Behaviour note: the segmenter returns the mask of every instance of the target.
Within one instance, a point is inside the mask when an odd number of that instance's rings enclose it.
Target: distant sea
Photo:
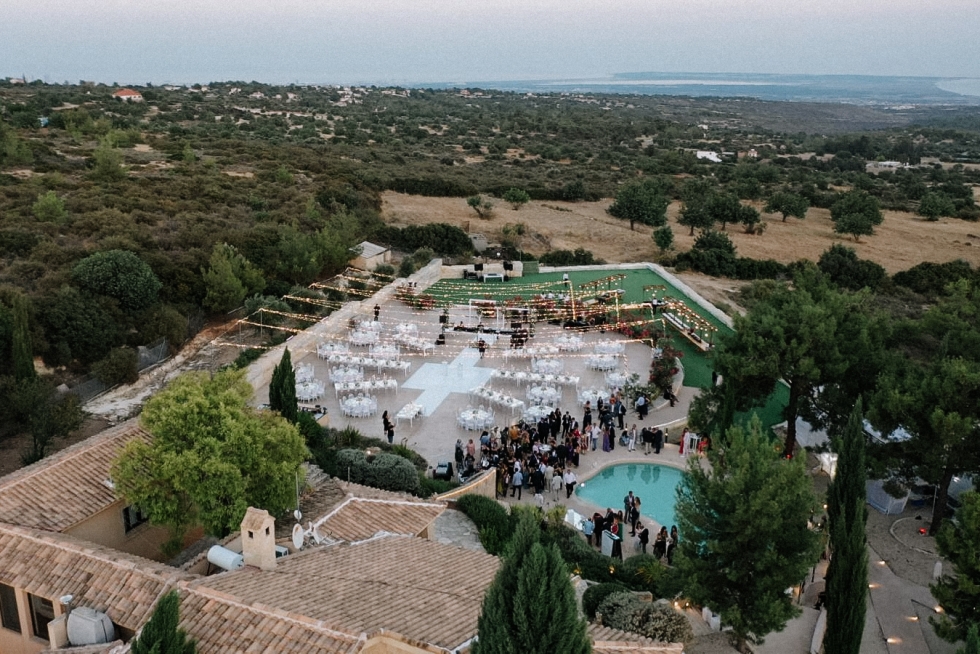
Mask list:
[[[741,97],[777,101],[820,102],[891,106],[912,105],[980,105],[980,79],[970,78],[908,77],[840,75],[808,75],[701,73],[623,73],[598,78],[507,81],[477,81],[412,85],[430,88],[476,88],[539,93],[613,93],[631,95],[658,95],[708,97]]]

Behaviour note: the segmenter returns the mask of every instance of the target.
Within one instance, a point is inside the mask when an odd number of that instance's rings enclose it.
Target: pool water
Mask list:
[[[606,507],[620,512],[623,508],[623,499],[631,489],[641,501],[641,514],[643,518],[652,518],[667,528],[677,524],[674,511],[677,485],[681,482],[685,473],[681,469],[655,464],[618,464],[604,469],[596,475],[577,485],[576,492],[579,498],[600,508],[604,514]]]

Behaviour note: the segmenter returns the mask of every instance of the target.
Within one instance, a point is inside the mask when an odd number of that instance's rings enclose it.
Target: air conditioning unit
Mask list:
[[[68,641],[74,646],[79,646],[103,644],[113,641],[116,637],[114,626],[111,620],[106,614],[87,607],[79,607],[72,610],[68,617],[67,626]]]
[[[287,547],[280,545],[275,545],[275,555],[276,559],[278,559],[288,555],[290,553]]]

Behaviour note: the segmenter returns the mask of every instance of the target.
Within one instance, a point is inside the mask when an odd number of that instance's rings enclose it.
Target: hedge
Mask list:
[[[599,606],[609,595],[628,591],[628,588],[618,583],[599,583],[601,584],[590,585],[585,591],[582,598],[582,609],[588,619],[595,620],[596,611]]]
[[[481,543],[487,552],[494,555],[502,555],[513,533],[512,520],[506,509],[494,500],[483,496],[475,495],[465,495],[456,502],[456,508],[462,512],[474,522],[477,526]]]
[[[352,482],[385,490],[418,494],[420,490],[419,473],[411,461],[395,454],[381,453],[370,459],[363,450],[344,449],[336,453],[336,466],[342,474],[341,478],[348,478]]]

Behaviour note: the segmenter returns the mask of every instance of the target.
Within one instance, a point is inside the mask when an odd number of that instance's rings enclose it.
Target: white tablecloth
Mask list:
[[[332,354],[340,354],[348,352],[348,346],[343,343],[319,343],[317,346],[317,354],[320,359],[328,359]]]
[[[570,375],[533,373],[522,371],[494,370],[491,374],[491,378],[509,381],[515,381],[519,383],[532,383],[568,386],[577,386],[580,380],[579,377]]]
[[[342,393],[353,392],[367,392],[385,390],[390,390],[397,391],[397,381],[393,379],[385,379],[383,380],[369,380],[357,382],[345,382],[335,383],[335,393],[338,395]]]
[[[412,336],[418,337],[418,325],[411,323],[401,323],[395,326],[395,333],[399,335]]]
[[[340,382],[354,382],[363,381],[364,377],[363,368],[341,367],[337,367],[330,370],[330,380],[335,383]]]
[[[348,339],[351,344],[355,346],[366,346],[378,343],[380,336],[378,332],[373,331],[355,330],[349,335]]]
[[[361,321],[358,325],[358,329],[364,331],[380,333],[382,330],[382,323],[379,321],[369,320],[367,321]]]
[[[532,370],[537,373],[550,374],[556,375],[562,372],[563,366],[563,361],[559,359],[549,358],[537,358],[532,360]]]
[[[606,354],[607,355],[596,355],[590,356],[587,360],[587,367],[594,370],[606,371],[616,369],[618,366],[618,357]]]
[[[314,368],[312,364],[299,364],[294,369],[295,381],[299,383],[306,382],[311,382],[314,378]]]
[[[605,379],[607,387],[612,388],[622,388],[627,383],[629,376],[623,372],[617,372],[610,372],[605,375]]]
[[[396,414],[396,423],[402,420],[408,420],[412,425],[415,418],[419,418],[423,416],[423,406],[415,403],[409,403],[402,407]]]
[[[354,417],[369,417],[375,415],[377,411],[377,403],[376,399],[369,397],[348,397],[341,401],[341,411],[345,416]]]
[[[554,337],[554,342],[560,351],[567,351],[576,352],[582,349],[584,343],[582,337],[566,334],[565,334]]]
[[[598,354],[622,354],[625,350],[625,344],[620,341],[604,341],[595,344],[594,351]]]
[[[504,393],[481,386],[471,390],[470,394],[475,400],[479,401],[483,400],[509,408],[514,415],[520,410],[524,410],[525,402]]]
[[[539,405],[529,406],[525,411],[523,416],[525,420],[536,423],[544,417],[549,415],[554,412],[555,408],[553,406]]]
[[[535,385],[528,388],[527,394],[529,401],[533,404],[542,404],[555,406],[559,403],[561,396],[560,390],[552,386],[539,386]]]
[[[321,398],[324,392],[324,385],[320,382],[316,380],[305,382],[297,383],[295,388],[297,400],[302,401],[310,401]]]
[[[371,345],[370,352],[373,356],[381,358],[397,358],[400,353],[399,345],[392,343],[384,343],[380,344]]]
[[[416,337],[404,335],[396,335],[395,340],[402,345],[415,350],[421,351],[424,355],[434,350],[434,345],[431,341]]]
[[[526,347],[523,349],[526,356],[534,357],[547,356],[553,356],[559,354],[560,351],[557,345],[544,345],[540,346]]]
[[[469,430],[479,430],[488,429],[494,425],[494,417],[493,412],[482,409],[467,409],[460,412],[458,416],[458,425],[463,428]]]

